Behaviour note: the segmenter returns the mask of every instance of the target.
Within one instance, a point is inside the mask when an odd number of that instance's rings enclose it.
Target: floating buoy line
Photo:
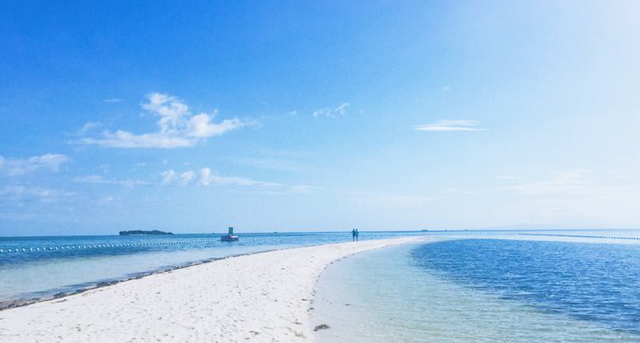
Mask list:
[[[32,253],[45,252],[68,251],[79,251],[97,249],[122,248],[159,246],[181,244],[185,245],[194,244],[202,244],[213,243],[220,244],[220,241],[218,237],[213,238],[184,240],[167,240],[132,243],[119,243],[97,244],[80,244],[68,245],[50,246],[15,248],[0,248],[0,253]],[[252,242],[259,241],[266,243],[271,242],[281,242],[291,238],[296,238],[296,236],[255,236],[251,237],[243,237],[243,241],[248,241]]]
[[[217,239],[198,239],[196,240],[176,240],[152,242],[126,243],[93,244],[81,244],[73,245],[51,246],[35,247],[15,248],[0,248],[0,253],[18,253],[23,252],[27,253],[32,252],[46,252],[63,251],[86,250],[94,249],[113,248],[141,247],[150,246],[155,246],[179,244],[189,244],[206,243],[217,242]]]

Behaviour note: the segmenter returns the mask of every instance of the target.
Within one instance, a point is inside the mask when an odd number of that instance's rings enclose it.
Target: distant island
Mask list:
[[[129,231],[121,231],[120,230],[119,235],[123,236],[134,235],[173,235],[173,233],[169,232],[165,232],[157,230],[148,231],[144,230],[131,230]]]

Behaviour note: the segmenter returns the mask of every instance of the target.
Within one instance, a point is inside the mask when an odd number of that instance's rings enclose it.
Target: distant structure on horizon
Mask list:
[[[149,231],[143,230],[132,230],[128,231],[120,231],[119,234],[120,236],[137,235],[173,235],[173,233],[156,230]]]
[[[234,227],[229,227],[228,230],[228,234],[226,235],[221,236],[221,241],[227,242],[238,241],[239,238],[233,234]]]

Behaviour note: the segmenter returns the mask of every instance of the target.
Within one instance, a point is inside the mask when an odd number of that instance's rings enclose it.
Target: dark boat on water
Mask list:
[[[238,241],[238,236],[233,235],[233,227],[229,227],[228,230],[228,234],[226,235],[221,236],[221,241],[228,242]]]

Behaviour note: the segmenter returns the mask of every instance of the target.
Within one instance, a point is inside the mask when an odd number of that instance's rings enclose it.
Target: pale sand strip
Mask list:
[[[67,297],[0,312],[0,342],[123,342],[127,341],[214,342],[254,341],[259,342],[300,342],[312,340],[313,331],[308,314],[314,283],[324,268],[333,261],[358,252],[382,248],[391,245],[430,239],[413,237],[326,245],[275,251],[229,258],[129,281]]]

